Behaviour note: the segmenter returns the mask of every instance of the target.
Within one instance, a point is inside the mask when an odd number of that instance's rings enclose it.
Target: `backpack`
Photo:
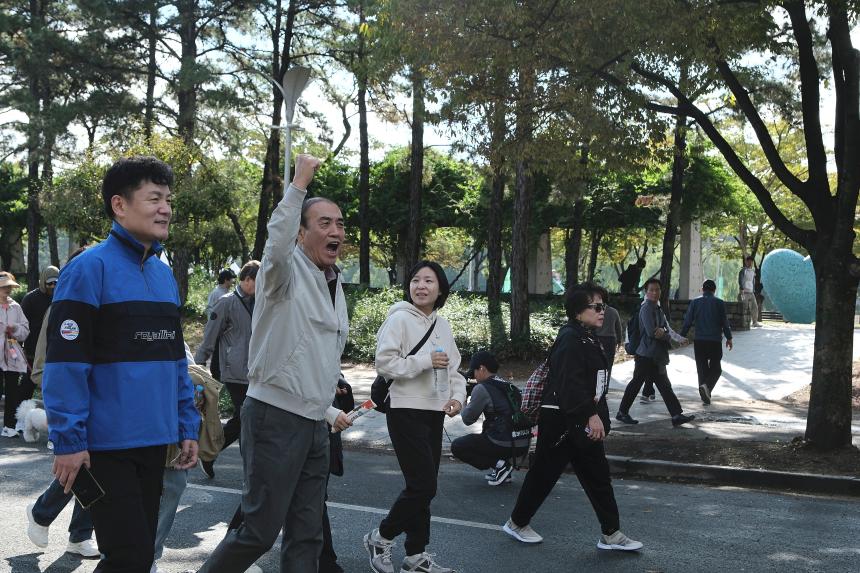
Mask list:
[[[530,423],[536,424],[538,420],[542,399],[544,389],[548,378],[549,370],[549,357],[540,364],[530,376],[527,381],[524,390],[521,395],[520,411]]]
[[[499,384],[495,385],[504,395],[510,408],[511,413],[512,431],[517,432],[523,430],[530,430],[534,425],[531,419],[522,411],[523,395],[522,391],[512,383],[495,379]]]
[[[641,341],[641,332],[639,322],[639,308],[633,315],[632,315],[627,324],[626,333],[626,340],[624,345],[625,351],[628,355],[635,355],[637,349]]]

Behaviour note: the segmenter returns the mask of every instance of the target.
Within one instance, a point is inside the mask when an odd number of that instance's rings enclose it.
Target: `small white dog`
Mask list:
[[[42,436],[47,438],[48,430],[47,416],[41,401],[30,399],[21,403],[18,408],[16,413],[16,417],[18,421],[23,423],[23,437],[26,442],[35,442]]]

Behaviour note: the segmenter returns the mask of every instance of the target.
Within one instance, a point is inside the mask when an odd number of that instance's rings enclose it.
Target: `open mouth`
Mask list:
[[[329,256],[336,257],[341,243],[338,241],[332,241],[326,244],[326,252]]]

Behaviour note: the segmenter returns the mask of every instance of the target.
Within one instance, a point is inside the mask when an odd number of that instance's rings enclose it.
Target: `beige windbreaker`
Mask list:
[[[268,238],[256,280],[256,297],[249,348],[248,371],[249,387],[247,396],[306,418],[334,423],[340,411],[332,405],[340,372],[340,360],[348,336],[348,320],[346,302],[338,272],[334,306],[325,273],[312,262],[296,244],[300,223],[301,208],[306,192],[290,185],[268,223]]]
[[[378,374],[393,380],[390,390],[391,407],[441,411],[449,399],[456,399],[464,406],[466,395],[465,379],[458,371],[461,360],[449,322],[434,311],[428,317],[409,302],[398,302],[390,308],[386,319],[377,334],[377,344],[375,363]],[[449,363],[447,371],[435,371],[432,366],[430,354],[438,348],[442,348],[448,355]],[[435,319],[437,321],[433,334],[414,356],[406,356],[425,334]]]

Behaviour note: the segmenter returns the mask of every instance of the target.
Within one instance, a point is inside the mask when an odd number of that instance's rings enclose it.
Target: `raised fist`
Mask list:
[[[295,172],[292,184],[299,189],[305,190],[313,179],[315,173],[321,164],[321,160],[308,154],[298,154],[295,159]]]

